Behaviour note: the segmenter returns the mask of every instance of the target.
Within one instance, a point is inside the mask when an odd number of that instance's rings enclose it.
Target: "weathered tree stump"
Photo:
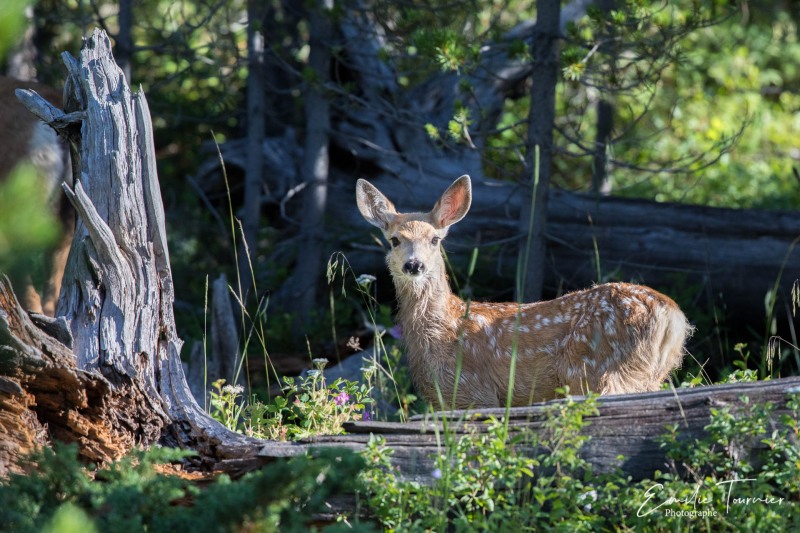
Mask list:
[[[50,437],[79,442],[81,456],[97,462],[120,457],[134,445],[161,442],[197,450],[201,462],[210,463],[255,456],[261,444],[224,428],[201,410],[188,389],[180,361],[181,341],[176,334],[173,310],[173,288],[148,106],[143,93],[132,94],[112,55],[110,41],[105,33],[97,30],[85,41],[78,61],[65,53],[70,98],[81,110],[68,116],[27,94],[26,105],[57,130],[81,120],[80,172],[73,187],[63,185],[79,216],[56,313],[58,320],[49,326],[54,338],[36,327],[19,308],[8,284],[0,285],[2,300],[2,373],[11,408],[26,414],[26,438],[17,438],[19,454],[30,448],[39,426],[47,426]],[[19,459],[14,452],[7,459]]]

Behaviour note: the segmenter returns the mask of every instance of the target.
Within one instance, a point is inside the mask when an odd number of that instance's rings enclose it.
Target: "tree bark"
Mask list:
[[[305,185],[300,223],[301,227],[297,263],[287,289],[288,294],[295,303],[297,318],[294,322],[293,335],[296,340],[301,339],[312,316],[324,270],[323,245],[324,222],[328,203],[330,108],[328,97],[323,92],[328,81],[331,55],[332,22],[328,19],[332,3],[328,0],[319,0],[309,12],[310,49],[309,64],[311,79],[306,80],[307,84],[305,110],[306,131],[303,163],[301,167],[301,175],[305,181]]]
[[[242,219],[244,246],[240,247],[238,254],[238,270],[239,274],[238,285],[240,299],[245,306],[251,299],[255,300],[257,296],[250,294],[254,287],[254,278],[253,265],[258,252],[257,240],[260,223],[263,182],[263,148],[265,133],[264,46],[262,4],[257,0],[249,0],[248,5],[248,75],[247,98],[247,156],[245,178],[245,195]]]
[[[595,103],[596,115],[596,133],[593,160],[593,168],[591,190],[594,195],[608,196],[611,192],[611,182],[608,173],[608,152],[612,135],[614,116],[614,105],[607,99],[607,95],[601,93]],[[601,43],[600,50],[609,54],[608,67],[612,74],[613,79],[616,75],[616,54],[612,53],[615,34],[614,24],[609,24],[602,32],[599,38]],[[615,8],[615,0],[597,0],[596,6],[606,19],[610,19],[611,13]]]
[[[516,287],[516,301],[536,301],[542,298],[545,276],[547,204],[553,165],[553,133],[555,125],[555,94],[560,68],[559,60],[560,14],[561,0],[537,0],[537,19],[532,43],[530,48],[533,59],[531,75],[530,105],[528,119],[528,135],[525,161],[527,186],[526,191],[527,201],[523,203],[520,219],[520,230],[525,237],[520,240],[518,262],[520,275]]]
[[[80,111],[67,115],[49,106],[32,105],[52,127],[67,128],[81,119],[82,151],[79,178],[72,187],[64,187],[79,216],[57,310],[58,319],[47,326],[56,337],[47,336],[20,312],[9,286],[0,284],[3,326],[0,341],[5,389],[17,398],[16,409],[28,408],[28,415],[50,429],[50,437],[81,443],[81,456],[97,462],[118,457],[135,444],[147,445],[156,442],[195,449],[199,454],[198,461],[206,464],[257,456],[259,442],[229,431],[203,413],[188,390],[180,360],[181,340],[177,337],[172,306],[174,297],[149,111],[143,93],[132,94],[111,54],[111,44],[106,34],[98,30],[84,42],[79,62],[65,53],[71,99],[81,103]],[[36,424],[28,424],[28,433],[34,432]]]
[[[129,83],[131,82],[131,67],[133,51],[133,39],[132,35],[133,19],[133,0],[119,0],[119,7],[118,20],[119,30],[116,38],[117,48],[115,56],[118,65],[124,74]]]
[[[595,150],[593,160],[592,189],[592,193],[596,195],[608,196],[611,192],[611,181],[608,172],[608,153],[613,125],[613,105],[606,100],[601,98],[596,103],[596,133]]]
[[[71,346],[72,340],[66,321],[35,315],[38,326],[18,303],[7,278],[0,276],[0,478],[17,469],[17,465],[23,456],[53,439],[79,443],[83,457],[94,462],[107,461],[119,457],[136,444],[126,419],[131,413],[127,412],[124,392],[114,388],[108,380],[97,372],[86,372],[78,368]]]

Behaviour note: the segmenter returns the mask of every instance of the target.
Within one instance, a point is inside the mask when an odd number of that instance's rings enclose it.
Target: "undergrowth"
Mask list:
[[[588,438],[580,435],[582,427],[597,410],[597,398],[591,397],[583,401],[568,399],[547,407],[543,431],[509,431],[503,422],[490,418],[484,431],[473,429],[456,438],[452,433],[424,479],[404,479],[391,462],[392,452],[379,437],[371,440],[366,452],[367,466],[360,476],[363,496],[387,531],[511,531],[515,530],[560,531],[797,531],[800,526],[800,425],[800,401],[795,393],[780,413],[773,404],[751,404],[743,397],[743,408],[726,407],[713,410],[704,436],[690,439],[683,436],[678,426],[669,427],[659,442],[669,458],[669,468],[647,480],[635,482],[619,471],[597,473],[580,453]]]
[[[53,449],[44,449],[30,456],[30,472],[10,476],[0,487],[0,529],[22,533],[42,531],[124,533],[143,531],[172,533],[176,531],[226,531],[304,532],[313,529],[312,514],[326,510],[324,503],[331,494],[353,493],[356,474],[364,465],[362,457],[346,450],[321,450],[313,457],[302,456],[272,463],[235,481],[223,475],[204,488],[178,476],[158,473],[155,465],[187,457],[187,452],[155,447],[146,452],[137,451],[104,469],[86,469],[77,459],[77,448],[73,445],[55,444]],[[335,524],[335,529],[344,528],[345,524]]]
[[[357,492],[358,501],[386,531],[796,531],[800,526],[800,391],[789,392],[786,404],[754,403],[742,396],[740,405],[713,408],[703,435],[689,438],[679,425],[667,427],[659,442],[667,457],[665,472],[656,472],[652,479],[635,481],[618,470],[598,472],[586,459],[582,449],[591,441],[582,431],[598,413],[599,397],[569,398],[547,405],[536,432],[493,417],[483,420],[433,420],[441,425],[439,453],[428,462],[421,458],[414,480],[401,475],[382,437],[373,437],[362,454],[339,450],[317,450],[314,457],[304,456],[275,462],[234,482],[224,475],[202,489],[184,478],[159,473],[156,464],[183,459],[191,454],[160,448],[137,452],[103,469],[86,468],[78,461],[76,447],[60,444],[30,456],[28,473],[13,475],[0,485],[0,522],[7,531],[109,532],[126,531],[306,531],[314,529],[313,514],[326,511],[325,502],[332,496]],[[375,528],[352,515],[332,524],[332,529],[365,531]]]
[[[275,440],[297,440],[316,435],[342,434],[344,422],[370,418],[366,406],[372,402],[369,386],[340,378],[327,386],[323,372],[327,359],[313,359],[315,367],[305,376],[298,378],[284,377],[283,394],[265,403],[254,397],[248,403],[243,403],[240,397],[244,390],[241,386],[224,385],[224,380],[215,380],[211,394],[211,415],[229,429],[242,432],[257,438]]]

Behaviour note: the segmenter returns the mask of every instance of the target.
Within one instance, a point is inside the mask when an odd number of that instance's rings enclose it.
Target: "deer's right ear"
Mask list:
[[[364,179],[358,179],[356,187],[356,199],[359,210],[364,218],[371,224],[383,230],[386,230],[394,217],[397,214],[393,204],[375,187]]]

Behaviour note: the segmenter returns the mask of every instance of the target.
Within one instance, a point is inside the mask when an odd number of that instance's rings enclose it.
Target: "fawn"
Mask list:
[[[386,259],[395,286],[399,305],[398,314],[413,382],[421,394],[431,403],[446,402],[456,408],[506,406],[512,358],[516,360],[511,404],[515,407],[556,398],[556,388],[568,386],[571,393],[615,394],[657,390],[672,370],[681,365],[685,341],[693,329],[674,300],[648,287],[624,283],[607,283],[565,295],[554,300],[531,303],[466,303],[451,292],[440,247],[450,227],[465,216],[471,204],[471,181],[466,175],[454,180],[429,213],[398,213],[391,202],[375,187],[361,178],[356,187],[357,207],[368,222],[381,229],[391,246]]]

